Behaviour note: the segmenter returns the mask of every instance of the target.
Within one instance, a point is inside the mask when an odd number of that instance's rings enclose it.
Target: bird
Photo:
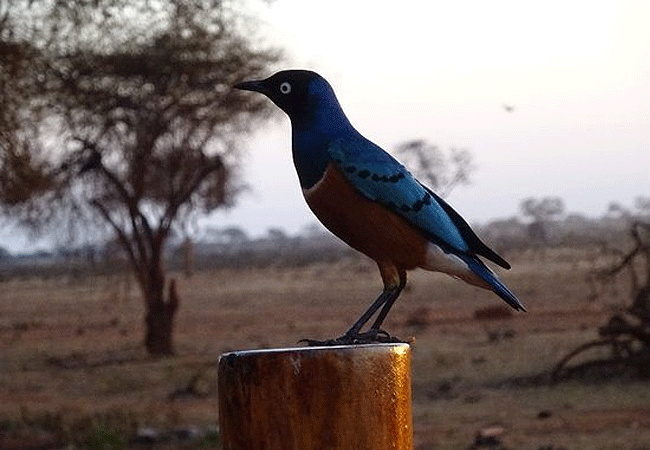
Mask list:
[[[504,110],[509,113],[515,112],[514,111],[515,109],[515,105],[511,105],[507,104],[504,103],[503,106]]]
[[[514,294],[480,258],[486,259],[508,270],[511,265],[481,241],[465,220],[442,198],[420,182],[395,158],[359,133],[348,120],[329,82],[315,71],[300,69],[280,70],[268,78],[237,83],[234,88],[263,94],[288,115],[291,125],[292,157],[304,198],[310,209],[326,228],[353,248],[376,261],[383,284],[383,290],[370,306],[342,336],[325,341],[303,340],[310,345],[345,345],[401,341],[380,328],[388,313],[407,283],[407,271],[418,268],[445,273],[475,286],[493,291],[515,310],[525,311],[525,307]],[[375,319],[367,331],[361,331],[376,314]]]

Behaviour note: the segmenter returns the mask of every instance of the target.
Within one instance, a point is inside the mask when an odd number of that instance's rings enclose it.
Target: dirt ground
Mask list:
[[[207,429],[217,423],[216,363],[220,354],[228,350],[294,346],[300,338],[327,338],[340,335],[372,301],[382,286],[374,264],[360,258],[352,258],[333,264],[318,264],[297,268],[273,268],[200,272],[188,279],[178,275],[182,303],[177,318],[174,358],[150,359],[141,347],[143,309],[137,287],[127,276],[13,280],[0,283],[0,431],[6,439],[28,439],[23,429],[46,428],[70,429],[84,417],[120,417],[134,427],[174,428],[185,424]],[[599,291],[597,297],[585,277],[599,262],[595,251],[559,251],[506,255],[514,268],[500,275],[528,307],[528,312],[506,315],[501,309],[481,315],[480,311],[503,303],[495,296],[436,273],[412,272],[407,289],[390,313],[384,328],[403,338],[414,338],[412,369],[415,449],[469,449],[480,429],[495,428],[505,449],[618,449],[641,450],[650,448],[650,382],[628,376],[600,377],[597,373],[552,384],[548,377],[555,364],[573,348],[597,337],[597,328],[627,301],[624,284]]]

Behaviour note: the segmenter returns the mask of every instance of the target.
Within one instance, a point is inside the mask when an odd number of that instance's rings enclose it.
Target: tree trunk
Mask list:
[[[165,356],[174,354],[172,335],[174,322],[174,317],[179,305],[179,299],[177,294],[175,280],[171,280],[169,287],[167,301],[164,297],[164,275],[160,274],[160,277],[152,277],[159,281],[152,280],[150,288],[146,294],[146,303],[147,309],[145,321],[146,330],[145,335],[145,346],[149,354],[155,356]]]

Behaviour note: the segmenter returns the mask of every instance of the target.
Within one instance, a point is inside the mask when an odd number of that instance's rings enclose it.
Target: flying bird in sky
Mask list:
[[[506,269],[511,267],[506,261],[483,243],[459,214],[441,198],[421,183],[401,164],[390,155],[360,134],[347,119],[329,83],[315,72],[304,70],[284,70],[266,79],[239,83],[235,88],[263,93],[290,117],[292,128],[292,156],[306,202],[323,225],[352,247],[376,261],[384,284],[383,292],[343,336],[329,341],[306,341],[312,344],[351,344],[394,340],[380,328],[390,309],[406,285],[408,270],[418,268],[445,273],[476,286],[493,291],[515,309],[525,311],[524,306],[479,257],[484,258]],[[375,319],[367,332],[360,332],[376,313]]]
[[[513,105],[509,105],[504,103],[503,106],[504,110],[509,113],[513,112],[515,110],[515,106]]]

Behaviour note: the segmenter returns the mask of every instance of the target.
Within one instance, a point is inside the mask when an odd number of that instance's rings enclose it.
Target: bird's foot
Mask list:
[[[322,341],[318,340],[302,339],[298,343],[304,343],[310,346],[325,346],[348,345],[358,345],[378,343],[410,343],[410,341],[406,341],[391,335],[387,332],[383,330],[370,330],[364,333],[354,332],[349,332],[344,335],[337,338]]]

